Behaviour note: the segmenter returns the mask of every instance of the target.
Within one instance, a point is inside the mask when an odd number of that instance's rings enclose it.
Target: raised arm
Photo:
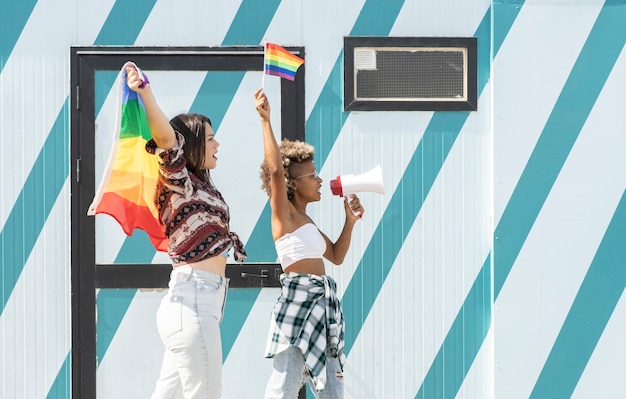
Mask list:
[[[150,84],[143,85],[145,87],[140,87],[143,82],[136,68],[132,66],[126,66],[126,72],[127,76],[126,81],[129,88],[139,94],[145,106],[149,127],[153,138],[158,148],[163,149],[168,149],[173,147],[176,143],[176,139],[174,131],[167,118],[158,105],[153,95]]]
[[[290,213],[290,204],[287,195],[287,188],[285,183],[284,172],[281,153],[272,128],[270,118],[270,103],[261,88],[254,93],[255,99],[255,106],[259,115],[263,132],[263,143],[265,160],[269,169],[271,194],[270,199],[270,204],[272,211],[272,230],[275,238],[283,235],[283,226],[289,223]]]

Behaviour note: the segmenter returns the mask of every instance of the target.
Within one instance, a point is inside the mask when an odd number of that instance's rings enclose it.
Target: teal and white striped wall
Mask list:
[[[263,39],[306,47],[306,137],[316,148],[316,163],[326,183],[338,173],[364,171],[380,162],[384,172],[386,195],[363,194],[368,213],[358,226],[344,266],[327,268],[338,281],[347,324],[346,398],[618,398],[626,396],[626,193],[626,53],[626,0],[506,1],[467,0],[231,1],[106,0],[86,3],[64,0],[0,2],[0,152],[2,193],[0,207],[0,398],[69,398],[71,389],[70,206],[69,49],[71,45],[211,46],[260,44]],[[478,112],[342,112],[344,35],[361,36],[474,36],[478,38]],[[157,375],[162,352],[153,316],[163,291],[101,290],[98,294],[98,398],[148,397]],[[229,295],[223,327],[225,398],[260,398],[272,363],[262,357],[269,315],[277,289],[232,290]],[[215,177],[232,207],[248,214],[236,222],[253,258],[264,251],[255,226],[268,220],[262,194],[250,204],[227,191],[240,134],[256,135],[251,97],[261,73],[253,72],[222,85],[231,88],[231,101],[205,112],[217,123],[222,156]],[[340,202],[327,191],[321,202],[310,207],[314,219],[329,236],[338,235],[342,218]],[[118,262],[133,257],[154,258],[138,239],[111,241]],[[195,93],[210,89],[205,76],[190,79],[177,107],[193,107]],[[110,81],[98,95],[98,126],[104,128],[112,90]]]

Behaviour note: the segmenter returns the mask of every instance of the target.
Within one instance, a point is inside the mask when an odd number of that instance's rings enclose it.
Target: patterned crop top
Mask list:
[[[155,204],[159,212],[159,216],[164,226],[165,235],[169,238],[168,252],[174,266],[196,262],[219,255],[233,247],[235,260],[242,261],[247,257],[243,244],[237,235],[229,229],[229,209],[220,192],[214,187],[206,183],[188,171],[183,153],[184,137],[176,131],[177,143],[169,150],[158,149],[152,139],[146,145],[146,152],[158,155],[159,174],[155,196]]]
[[[275,245],[279,260],[284,271],[287,267],[296,262],[303,259],[313,259],[322,258],[326,248],[326,242],[316,226],[312,223],[307,223],[297,229],[291,233],[287,233],[275,241]]]

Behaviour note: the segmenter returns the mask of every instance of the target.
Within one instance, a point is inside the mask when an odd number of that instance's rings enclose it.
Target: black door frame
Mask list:
[[[146,70],[223,71],[263,71],[263,46],[211,47],[106,47],[78,46],[70,48],[71,117],[71,229],[72,359],[72,398],[96,398],[96,288],[167,288],[171,264],[129,265],[95,265],[95,217],[87,217],[87,211],[95,192],[94,144],[95,140],[95,71],[118,71],[129,58]],[[283,138],[304,140],[304,64],[293,82],[281,78],[281,121]],[[280,264],[238,264],[236,269],[227,266],[227,276],[231,278],[231,287],[279,286],[277,278]],[[293,53],[304,59],[304,47],[286,47]],[[253,278],[263,270],[274,269],[265,279]]]

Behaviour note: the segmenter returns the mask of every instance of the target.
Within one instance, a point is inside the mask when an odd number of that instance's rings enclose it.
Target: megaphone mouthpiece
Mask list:
[[[342,186],[342,181],[341,183],[342,176],[337,176],[335,179],[331,180],[330,185],[331,190],[333,195],[341,196],[342,197],[344,196]],[[347,177],[351,177],[354,175],[345,175],[343,176],[344,180]]]

